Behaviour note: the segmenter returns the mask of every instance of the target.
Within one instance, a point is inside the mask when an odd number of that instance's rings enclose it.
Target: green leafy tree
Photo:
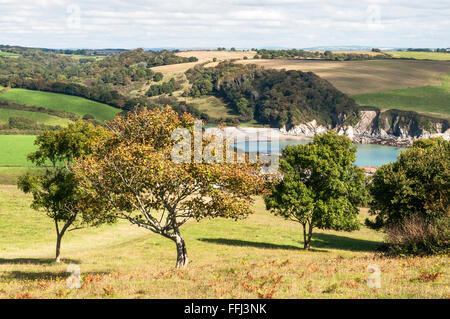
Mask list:
[[[160,72],[156,72],[153,76],[153,81],[158,82],[162,80],[163,78],[163,74]]]
[[[251,120],[253,117],[253,109],[250,107],[247,99],[243,97],[241,97],[236,103],[236,109],[239,114],[243,115],[246,119]]]
[[[377,229],[402,223],[404,219],[416,216],[429,223],[438,218],[448,216],[450,212],[450,142],[440,138],[431,138],[415,141],[412,147],[400,153],[396,162],[383,165],[375,173],[369,188],[371,196],[370,213],[376,216],[375,222],[366,220],[367,225]]]
[[[35,164],[47,167],[43,173],[35,174],[28,173],[18,178],[18,187],[26,193],[32,194],[33,198],[31,207],[36,210],[43,210],[54,222],[57,236],[56,247],[56,262],[60,262],[62,238],[67,231],[78,229],[88,225],[98,225],[105,222],[113,222],[114,218],[108,215],[92,215],[93,210],[99,211],[106,207],[99,201],[82,192],[78,186],[79,181],[72,172],[71,165],[75,157],[81,157],[90,153],[93,146],[104,134],[104,129],[86,122],[78,121],[59,131],[46,131],[37,137],[35,143],[38,147],[37,151],[28,155],[28,159]],[[106,218],[97,218],[100,216]]]
[[[178,138],[172,139],[172,135],[176,129],[185,128],[187,133],[193,130],[194,118],[187,114],[180,116],[170,108],[162,110],[156,108],[151,110],[143,110],[132,112],[125,118],[117,117],[109,123],[110,133],[107,139],[97,146],[92,154],[77,162],[74,167],[85,189],[97,198],[107,200],[116,216],[171,240],[175,243],[177,251],[177,267],[187,266],[188,260],[187,249],[179,228],[190,219],[224,217],[236,219],[247,216],[251,211],[252,195],[258,194],[263,183],[259,176],[259,170],[256,164],[193,161],[192,143],[189,136],[187,148],[182,150],[191,161],[176,162],[172,160],[172,151],[179,142]]]
[[[313,228],[351,231],[359,228],[358,213],[357,205],[364,201],[366,195],[364,174],[362,170],[354,165],[356,148],[347,137],[340,136],[333,132],[320,135],[316,135],[313,142],[305,145],[288,146],[283,150],[280,165],[281,177],[273,186],[271,194],[265,197],[266,207],[273,213],[300,223],[303,227],[304,249],[310,249]]]

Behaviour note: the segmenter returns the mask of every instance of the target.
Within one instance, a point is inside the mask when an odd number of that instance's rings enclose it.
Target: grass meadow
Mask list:
[[[3,57],[15,58],[19,57],[19,54],[12,53],[8,52],[0,51],[0,56]]]
[[[19,110],[11,109],[4,109],[0,108],[0,123],[7,124],[10,117],[24,117],[35,121],[41,124],[66,126],[67,124],[71,122],[69,119],[59,117],[40,112],[35,112]]]
[[[448,53],[436,52],[417,52],[395,51],[387,51],[383,53],[385,53],[389,54],[396,58],[401,58],[422,59],[437,60],[444,61],[450,61],[450,54]]]
[[[410,110],[441,117],[450,118],[450,74],[441,75],[441,85],[437,86],[428,86],[412,88],[393,90],[358,95],[352,96],[359,105],[369,105],[384,109],[391,109]]]
[[[0,135],[0,166],[7,166],[30,167],[35,165],[27,161],[26,156],[30,153],[36,150],[34,143],[36,136],[32,135]]]
[[[55,110],[71,112],[76,114],[82,117],[86,114],[91,114],[98,120],[103,122],[104,121],[112,119],[120,110],[111,106],[76,96],[47,92],[15,88],[2,93],[0,93],[0,99],[7,100],[19,104],[23,104],[33,106],[39,106]]]
[[[268,213],[261,199],[257,198],[254,208],[254,213],[245,220],[236,221],[219,219],[188,222],[182,229],[191,262],[186,269],[174,269],[176,256],[175,247],[171,241],[122,221],[115,224],[69,232],[63,240],[62,249],[63,264],[53,263],[55,236],[53,223],[43,214],[29,209],[31,197],[23,195],[14,185],[0,185],[0,298],[449,298],[449,256],[386,258],[374,252],[382,240],[383,234],[363,227],[358,231],[350,233],[318,230],[313,236],[312,251],[304,251],[300,226]],[[66,288],[67,264],[77,263],[81,268],[82,286],[79,290]],[[377,264],[381,270],[381,289],[369,289],[365,281],[369,275],[365,270],[369,264]],[[361,222],[367,215],[367,209],[361,209]]]
[[[28,172],[37,172],[41,170],[44,170],[44,168],[28,167],[18,167],[4,166],[0,166],[0,185],[16,185],[18,177]]]
[[[184,98],[184,97],[179,98],[186,101],[187,103],[195,105],[201,112],[205,112],[210,116],[214,118],[234,118],[239,117],[228,107],[218,98],[214,96],[203,96],[198,98],[188,97]]]

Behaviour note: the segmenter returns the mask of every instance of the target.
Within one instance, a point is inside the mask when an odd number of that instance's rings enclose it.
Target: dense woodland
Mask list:
[[[278,126],[298,124],[315,119],[320,123],[333,126],[344,121],[350,122],[358,116],[358,106],[351,98],[336,89],[327,81],[310,72],[275,70],[268,70],[252,65],[240,65],[227,62],[222,62],[215,68],[196,67],[187,71],[186,75],[193,87],[184,94],[195,97],[203,95],[212,94],[225,99],[239,116],[240,121],[247,121],[255,119],[261,123]]]
[[[141,101],[129,97],[128,94],[134,84],[157,82],[162,79],[162,74],[151,70],[151,67],[172,64],[197,61],[195,57],[186,58],[177,56],[171,51],[147,52],[142,49],[137,49],[106,57],[98,60],[82,59],[75,59],[70,56],[49,52],[38,49],[32,49],[17,47],[9,47],[0,50],[18,55],[14,57],[0,57],[0,85],[16,88],[22,88],[74,95],[83,97],[120,108],[131,109]]]
[[[194,106],[178,100],[170,95],[183,87],[181,81],[173,79],[165,82],[161,73],[152,71],[151,67],[163,65],[196,61],[195,57],[180,57],[169,51],[147,52],[142,49],[132,50],[94,60],[88,57],[76,59],[66,54],[83,52],[68,52],[64,53],[17,47],[3,47],[2,51],[17,55],[13,57],[0,57],[0,85],[15,88],[24,88],[79,96],[127,110],[133,109],[137,105],[152,107],[158,106],[162,103],[172,106],[178,112],[188,112],[207,121],[236,123],[236,118],[211,118],[206,114],[199,111]],[[262,123],[277,126],[295,124],[314,119],[324,124],[334,125],[342,119],[333,116],[342,113],[344,117],[350,119],[357,115],[357,105],[344,94],[338,91],[328,82],[311,73],[305,73],[297,71],[287,71],[264,70],[255,66],[243,66],[226,62],[212,68],[197,67],[188,71],[186,75],[192,86],[184,95],[198,97],[213,94],[222,98],[239,115],[238,120],[244,122],[254,119]],[[146,95],[132,97],[129,93],[137,86],[147,85]]]

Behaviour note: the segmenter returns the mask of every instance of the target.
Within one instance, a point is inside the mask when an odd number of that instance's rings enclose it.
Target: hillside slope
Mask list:
[[[441,81],[440,85],[432,86],[427,86],[412,88],[391,90],[352,96],[359,105],[368,105],[377,107],[382,109],[391,108],[402,110],[411,110],[445,118],[450,119],[450,74],[441,75]]]
[[[111,106],[76,96],[68,95],[57,93],[38,91],[16,88],[18,89],[11,89],[0,94],[0,100],[5,100],[20,104],[34,106],[38,106],[59,111],[64,111],[74,113],[82,117],[86,114],[91,114],[98,120],[102,122],[112,119],[121,110]]]
[[[239,120],[244,121],[250,121],[254,119],[261,123],[279,127],[286,125],[293,125],[309,121],[314,119],[324,125],[335,126],[344,122],[349,122],[356,117],[358,108],[355,102],[350,98],[336,89],[327,81],[310,72],[275,70],[267,70],[254,65],[245,66],[228,62],[222,62],[214,67],[208,67],[198,66],[187,71],[186,75],[192,86],[184,95],[196,97],[204,95],[213,95],[223,98],[228,103],[228,107],[240,115]]]
[[[373,251],[382,243],[383,235],[362,225],[361,230],[349,233],[317,230],[313,236],[312,251],[304,251],[298,224],[266,212],[263,200],[259,197],[253,207],[254,213],[244,220],[235,221],[222,218],[188,222],[182,229],[191,261],[188,267],[180,270],[173,267],[176,252],[171,241],[124,221],[117,224],[73,231],[65,235],[62,246],[62,264],[53,263],[55,236],[54,226],[49,218],[29,208],[31,198],[22,194],[15,186],[0,185],[0,245],[3,249],[0,259],[0,298],[83,298],[338,298],[448,298],[449,259],[445,256],[393,258],[381,258]],[[375,291],[367,286],[366,265],[376,263],[383,271],[383,286]],[[71,263],[80,264],[83,282],[81,289],[68,289],[66,285],[67,267]],[[431,268],[440,270],[443,274],[433,282],[418,280],[423,272]],[[360,223],[368,216],[367,209],[361,209]]]

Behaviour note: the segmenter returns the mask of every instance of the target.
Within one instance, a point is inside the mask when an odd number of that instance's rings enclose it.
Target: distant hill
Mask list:
[[[349,45],[351,46],[317,46],[313,47],[303,48],[304,50],[319,51],[370,51],[370,50],[375,47],[367,46],[353,46]]]

